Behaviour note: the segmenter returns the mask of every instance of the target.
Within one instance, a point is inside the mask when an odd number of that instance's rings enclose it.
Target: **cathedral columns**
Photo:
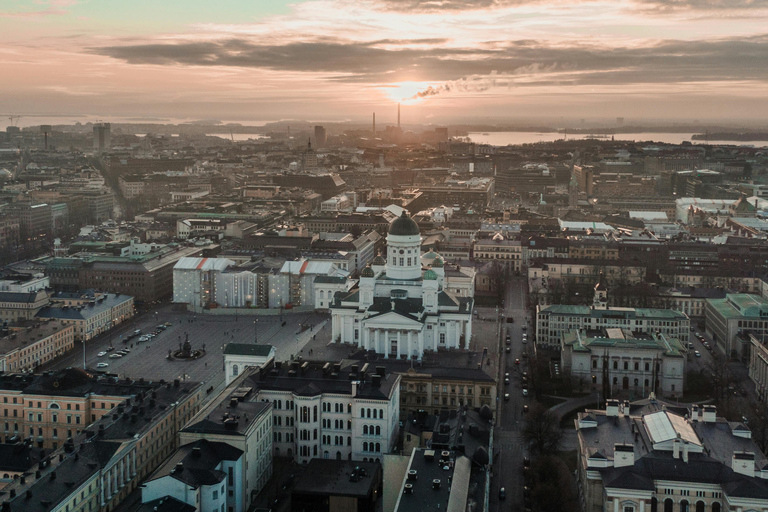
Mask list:
[[[390,345],[389,336],[389,330],[385,329],[384,333],[384,337],[383,350],[385,358],[386,359],[388,359],[390,350],[389,349],[388,345]]]
[[[418,343],[419,347],[418,356],[418,360],[421,361],[423,356],[424,350],[424,331],[422,328],[422,330],[418,332]]]
[[[411,360],[413,355],[413,348],[412,335],[413,333],[410,329],[407,334],[408,354],[408,359]]]
[[[402,343],[401,340],[401,336],[402,330],[398,330],[397,333],[397,359],[400,359],[402,350],[401,347]]]

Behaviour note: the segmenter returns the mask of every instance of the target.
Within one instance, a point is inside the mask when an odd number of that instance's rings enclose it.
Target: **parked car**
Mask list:
[[[510,352],[511,354],[511,347],[509,346],[507,346],[505,350],[505,352],[509,354]]]
[[[515,359],[515,360],[514,364],[518,365],[520,364],[520,360],[519,359]]]
[[[509,385],[510,381],[509,377],[504,379],[504,384],[507,385]]]
[[[105,362],[100,362],[97,364],[97,368],[105,368],[109,366],[109,364]]]
[[[529,409],[528,405],[524,405],[523,408],[523,413],[527,413],[529,410]]]
[[[499,499],[501,500],[505,500],[506,498],[506,491],[504,487],[501,487],[499,491]]]
[[[511,398],[510,397],[509,393],[505,393],[504,396],[504,400],[507,401]]]
[[[701,357],[701,353],[697,350],[695,351],[694,352],[695,356],[697,357]]]
[[[124,356],[118,353],[114,353],[114,354],[109,355],[109,358],[114,359],[118,359],[123,357]]]
[[[163,325],[165,325],[165,327],[171,327],[173,324],[171,322],[167,322]]]
[[[528,395],[529,394],[527,389],[523,389],[522,392],[522,396],[527,397]]]
[[[108,353],[104,351],[102,351],[97,354],[98,357],[102,357],[106,355]]]
[[[511,344],[511,338],[510,336],[506,336],[506,338],[505,342],[507,345]]]
[[[112,346],[110,346],[105,349],[107,351],[105,352],[110,352],[114,350],[115,348]]]

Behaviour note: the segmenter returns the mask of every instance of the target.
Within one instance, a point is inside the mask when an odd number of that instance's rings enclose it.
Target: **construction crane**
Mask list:
[[[11,126],[16,126],[16,124],[21,117],[20,115],[12,116],[14,115],[8,117],[8,118],[11,124]]]

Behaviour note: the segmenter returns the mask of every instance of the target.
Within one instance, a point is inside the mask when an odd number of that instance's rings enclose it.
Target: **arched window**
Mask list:
[[[351,446],[351,436],[348,436],[347,439],[347,446]]]
[[[336,460],[341,460],[341,452],[339,451],[337,451],[336,456]]]
[[[712,505],[712,512],[721,512],[721,506],[719,502],[714,502]]]
[[[319,446],[315,445],[313,447],[313,456],[317,456],[318,454],[318,447]]]
[[[363,451],[368,451],[368,444],[369,443],[365,442],[363,444]]]
[[[326,459],[329,459],[329,453],[328,451],[324,451],[324,457],[322,458]]]
[[[238,364],[237,366],[236,364],[232,366],[232,374],[233,376],[237,376],[239,372]]]
[[[618,363],[617,361],[613,361],[613,369],[616,370],[618,369]]]
[[[49,406],[50,409],[60,409],[59,405],[56,403],[51,403]]]
[[[673,509],[674,503],[672,499],[671,498],[667,498],[664,502],[664,512],[674,512]]]
[[[366,435],[368,434],[368,426],[366,425],[364,425],[363,430],[363,434]]]
[[[315,423],[318,419],[318,409],[316,405],[313,408],[313,420]]]
[[[314,429],[313,434],[313,439],[316,440],[318,439],[318,430],[316,429]]]
[[[381,428],[380,426],[376,426],[375,429],[375,435],[381,435]]]
[[[654,497],[652,497],[651,504],[651,512],[658,512],[658,500]]]
[[[379,419],[383,419],[383,414],[384,410],[383,409],[379,409]]]
[[[350,430],[352,429],[352,424],[351,420],[347,420],[347,429]]]
[[[680,503],[680,509],[679,507],[680,512],[689,512],[689,502],[686,500],[682,500]]]
[[[705,504],[703,501],[699,500],[696,504],[696,512],[705,512]]]
[[[597,368],[597,359],[593,359],[592,362],[592,368],[595,369]]]
[[[381,450],[380,443],[376,443],[375,446],[375,450],[376,452],[380,452]]]

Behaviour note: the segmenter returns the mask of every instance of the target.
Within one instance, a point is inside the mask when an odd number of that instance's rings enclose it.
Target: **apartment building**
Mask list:
[[[3,330],[0,340],[0,372],[15,373],[34,370],[39,366],[50,361],[74,348],[74,327],[58,321],[50,320],[32,326],[19,328],[11,328]]]
[[[25,320],[30,320],[34,318],[42,308],[49,304],[49,294],[44,288],[32,291],[0,291],[0,322],[7,323],[13,323]]]
[[[367,364],[297,362],[283,363],[278,361],[256,370],[250,370],[241,382],[240,386],[251,389],[241,401],[267,401],[273,404],[273,455],[286,456],[304,464],[315,457],[345,460],[382,461],[383,455],[390,452],[396,443],[399,425],[400,375],[388,373],[384,367],[373,367]]]
[[[497,261],[509,267],[512,272],[521,272],[523,264],[523,247],[520,240],[506,238],[502,235],[498,233],[489,239],[485,239],[475,240],[472,253],[475,260],[480,261]]]
[[[580,413],[575,421],[579,445],[577,465],[577,478],[582,507],[587,512],[620,511],[710,512],[763,510],[768,508],[768,472],[765,468],[768,461],[751,437],[751,432],[743,423],[726,421],[718,416],[714,405],[680,407],[652,398],[635,402],[607,400],[605,410],[590,410]]]
[[[21,477],[5,487],[6,496],[4,505],[6,512],[59,512],[112,511],[126,499],[178,446],[178,431],[198,411],[203,393],[201,384],[186,382],[182,386],[178,383],[156,386],[143,385],[144,389],[133,395],[121,398],[92,425],[69,437],[47,457],[30,469],[26,477]],[[114,383],[124,387],[126,382]]]
[[[748,358],[749,354],[750,343],[746,337],[740,335],[749,331],[763,337],[768,331],[768,301],[759,295],[745,294],[728,294],[722,299],[707,299],[705,307],[705,316],[706,332],[710,334],[718,349],[728,357],[732,356]]]
[[[112,328],[133,317],[135,310],[133,297],[125,295],[106,293],[108,294],[98,294],[80,299],[73,299],[69,305],[52,305],[44,307],[35,316],[40,319],[52,319],[57,320],[64,324],[73,326],[75,339],[80,340],[88,340]]]

